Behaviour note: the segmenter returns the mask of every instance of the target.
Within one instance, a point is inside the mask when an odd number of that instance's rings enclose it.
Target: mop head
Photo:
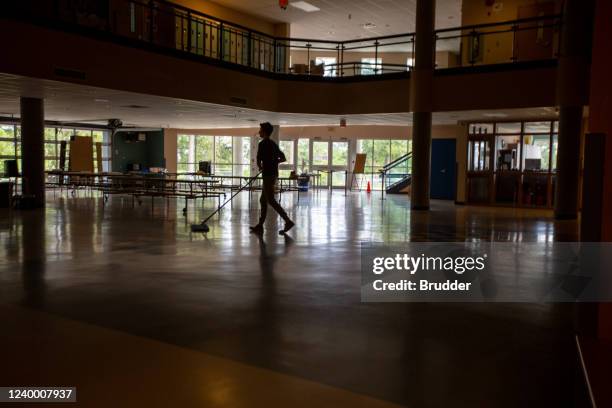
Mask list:
[[[191,231],[194,232],[209,232],[209,228],[207,224],[203,223],[199,224],[192,224],[191,227]]]

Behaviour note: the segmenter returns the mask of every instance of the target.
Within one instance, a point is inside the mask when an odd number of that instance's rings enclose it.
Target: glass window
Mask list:
[[[552,148],[551,161],[551,170],[556,171],[557,167],[557,160],[558,140],[558,135],[554,133],[553,138]]]
[[[14,158],[15,156],[15,142],[13,141],[0,140],[0,156],[4,158]]]
[[[194,136],[195,140],[195,162],[208,161],[213,162],[214,146],[214,136],[200,136]]]
[[[494,125],[491,123],[474,123],[476,124],[471,124],[469,127],[470,134],[492,134],[494,131]]]
[[[408,153],[408,149],[409,143],[408,145],[408,140],[391,140],[390,155],[390,159],[391,161],[396,159]]]
[[[526,122],[524,127],[524,131],[526,134],[539,133],[543,133],[550,134],[551,130],[551,122],[549,121],[545,121],[543,122]]]
[[[215,139],[215,164],[230,164],[233,162],[232,149],[232,136],[216,136]]]
[[[308,172],[310,159],[309,155],[310,145],[310,139],[298,139],[298,169],[303,173]]]
[[[336,76],[336,65],[337,61],[336,57],[316,57],[315,61],[316,65],[320,65],[323,64],[324,66],[324,76],[332,76],[330,77]]]
[[[294,141],[292,140],[281,140],[279,144],[279,148],[284,154],[287,160],[284,164],[287,165],[293,165],[294,163]]]
[[[522,168],[526,171],[548,171],[550,162],[550,137],[547,133],[546,135],[525,135],[523,138],[523,163]]]
[[[323,165],[327,166],[329,163],[329,143],[326,141],[313,141],[313,165]]]
[[[348,163],[348,142],[332,142],[332,166],[342,166],[346,167]]]
[[[94,144],[95,143],[102,143],[104,142],[103,137],[104,132],[102,131],[92,131],[92,136]]]
[[[47,158],[53,158],[53,159],[57,157],[57,150],[56,148],[57,146],[55,142],[48,142],[44,144],[44,157]]]
[[[14,139],[14,129],[13,125],[0,125],[0,139]]]
[[[388,163],[389,163],[390,153],[390,140],[374,140],[373,157],[373,164],[375,168],[382,167]]]
[[[68,129],[58,128],[57,135],[57,140],[60,141],[69,141],[71,137],[75,134],[75,129]]]
[[[366,165],[365,163],[366,168],[370,167],[371,168],[373,164],[373,140],[367,140],[359,139],[357,143],[357,152],[367,154],[366,159]]]
[[[514,123],[497,123],[496,126],[496,133],[499,134],[520,134],[521,132],[521,124],[520,122],[516,122]]]
[[[189,142],[190,136],[186,135],[178,135],[177,140],[177,164],[179,168],[184,168],[189,161]],[[181,171],[188,171],[186,170],[178,170]]]
[[[361,58],[361,75],[373,75],[380,71],[382,67],[382,58]]]
[[[345,183],[347,182],[346,179],[346,175],[345,171],[334,171],[332,175],[332,186],[335,187],[344,187]]]
[[[495,158],[495,170],[519,170],[520,146],[520,136],[496,136],[495,149],[496,153]]]
[[[56,140],[56,128],[45,128],[44,131],[44,140],[46,141],[50,141],[55,142]]]

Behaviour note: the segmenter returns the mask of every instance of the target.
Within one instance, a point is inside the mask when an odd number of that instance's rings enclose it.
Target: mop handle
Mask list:
[[[202,221],[202,224],[204,224],[216,214],[228,203],[238,194],[253,183],[253,181],[257,179],[262,173],[261,171],[255,176],[250,178],[247,183],[243,186],[242,186],[231,196],[229,200],[225,201],[220,207],[210,214],[207,218]]]

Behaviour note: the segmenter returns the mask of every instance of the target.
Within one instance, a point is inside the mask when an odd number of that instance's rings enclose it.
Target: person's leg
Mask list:
[[[266,185],[265,178],[262,184],[262,190],[260,198],[260,217],[258,225],[264,226],[263,225],[267,216],[267,210],[268,202],[266,190]]]
[[[287,213],[277,201],[275,197],[274,190],[276,182],[276,179],[273,179],[267,192],[267,196],[268,202],[272,208],[276,211],[285,222],[285,227],[279,232],[284,233],[290,230],[295,225],[292,220],[288,217]]]

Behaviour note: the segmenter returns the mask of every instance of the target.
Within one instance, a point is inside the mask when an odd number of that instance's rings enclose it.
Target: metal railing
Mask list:
[[[319,40],[276,37],[210,16],[165,0],[124,0],[113,2],[112,9],[98,10],[88,2],[83,3],[62,1],[44,2],[33,0],[20,0],[5,5],[14,17],[52,23],[64,27],[75,27],[81,30],[106,32],[116,37],[149,44],[164,49],[168,49],[269,73],[329,77],[396,74],[409,71],[414,64],[415,33],[411,33],[344,41]],[[436,68],[445,68],[556,59],[558,53],[561,19],[558,14],[490,24],[473,25],[437,30],[435,36]]]
[[[408,152],[407,154],[401,156],[382,167],[379,171],[382,179],[383,189],[383,197],[385,192],[395,184],[402,182],[403,180],[411,175],[412,167],[412,152]]]

